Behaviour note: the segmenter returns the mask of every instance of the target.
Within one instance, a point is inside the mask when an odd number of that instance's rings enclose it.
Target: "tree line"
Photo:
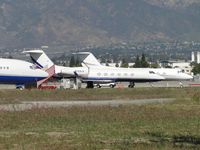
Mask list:
[[[134,68],[146,68],[150,67],[150,64],[147,62],[145,54],[141,54],[143,55],[141,57],[137,55],[135,63],[133,66],[130,67]],[[128,64],[128,62],[124,59],[122,59],[122,63],[120,67],[124,67],[125,68],[129,67]],[[117,66],[116,64],[116,67],[119,67],[119,65]]]
[[[200,64],[194,63],[190,64],[193,66],[192,73],[193,71],[194,75],[200,74]]]

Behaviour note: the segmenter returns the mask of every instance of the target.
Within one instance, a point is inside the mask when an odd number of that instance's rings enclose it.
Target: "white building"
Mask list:
[[[197,63],[200,64],[200,52],[197,52]]]
[[[184,70],[182,71],[188,74],[192,74],[192,69],[194,69],[190,66],[190,62],[176,62],[172,63],[172,68],[181,68],[179,69]]]
[[[191,54],[191,62],[195,62],[195,53],[193,51]]]
[[[178,69],[180,69],[184,72],[191,75],[192,73],[192,69],[193,69],[191,65],[190,67],[190,62],[180,61],[165,61],[161,63],[160,66],[163,67],[180,68]]]
[[[191,55],[191,62],[195,62],[199,64],[200,64],[200,52],[192,52]],[[196,55],[195,56],[195,54],[196,54]]]

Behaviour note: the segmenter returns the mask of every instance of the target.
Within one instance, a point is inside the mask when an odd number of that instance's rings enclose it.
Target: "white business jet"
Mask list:
[[[16,84],[16,87],[21,88],[25,86],[26,85],[36,83],[36,82],[45,78],[48,76],[48,73],[40,69],[35,68],[35,65],[31,63],[25,61],[13,59],[8,59],[0,58],[0,83],[3,84]]]
[[[122,69],[128,70],[132,72],[134,69],[134,71],[136,70],[140,72],[145,71],[146,71],[152,74],[156,73],[156,74],[161,76],[165,78],[164,80],[167,81],[174,81],[185,80],[189,80],[193,79],[193,76],[187,74],[182,71],[181,69],[177,68],[128,68],[124,69],[126,68]],[[109,68],[107,69],[113,68],[111,69],[115,68],[116,69],[116,67],[106,67],[100,64],[93,54],[89,52],[80,52],[76,54],[80,56],[78,57],[83,59],[83,64],[85,64],[87,66],[98,68],[99,66],[99,69],[104,68]],[[117,70],[120,69],[121,72],[121,69],[119,67]]]
[[[134,87],[136,81],[137,82],[152,82],[164,80],[165,78],[161,76],[156,74],[152,71],[145,69],[129,68],[125,68],[109,67],[101,65],[92,53],[86,52],[80,52],[82,53],[78,53],[83,59],[82,63],[82,67],[69,67],[59,66],[55,65],[55,74],[62,77],[75,77],[80,79],[83,83],[87,83],[87,87],[89,88],[93,88],[94,87],[94,83],[101,83],[120,82],[130,82],[129,88],[130,87]],[[41,68],[49,68],[53,66],[54,64],[44,52],[45,51],[39,50],[29,50],[31,51],[26,51],[23,53],[29,53],[31,58],[32,62],[39,66]]]

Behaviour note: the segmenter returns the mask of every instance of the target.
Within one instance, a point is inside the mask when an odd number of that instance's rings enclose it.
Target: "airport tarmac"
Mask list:
[[[135,88],[150,87],[165,87],[163,88],[168,87],[188,87],[199,86],[200,88],[200,81],[180,81],[182,82],[178,81],[162,81],[158,82],[151,82],[139,83],[135,83]],[[128,82],[120,82],[122,83],[117,83],[116,89],[117,88],[127,88],[129,84]]]
[[[184,87],[188,87],[199,86],[200,88],[200,80],[196,80],[198,81],[181,81],[181,84],[180,81],[167,81],[153,82],[137,83],[135,83],[135,88],[148,87],[182,87],[180,86]],[[15,85],[1,84],[0,85],[0,89],[16,89],[16,86]],[[119,84],[118,82],[116,88],[127,88],[129,84],[128,82],[120,82]],[[86,88],[86,84],[83,83],[81,87],[84,88]],[[105,88],[107,87],[103,87],[101,88]],[[109,88],[108,86],[107,88]]]
[[[170,87],[168,88],[173,87],[173,88],[176,87],[188,87],[199,86],[200,88],[200,80],[198,81],[180,81],[182,82],[178,81],[168,81],[152,82],[136,83],[135,82],[135,87],[133,88],[140,88],[144,87],[146,88],[150,87],[148,88],[155,87],[164,87],[162,88]],[[129,82],[116,82],[116,84],[115,88],[128,88],[129,84]],[[109,86],[110,85],[106,83],[105,85],[100,88],[112,88]],[[81,86],[81,88],[86,88],[87,84],[86,83],[82,83]],[[100,87],[94,86],[94,88],[98,88]],[[78,89],[76,88],[71,88],[74,89]],[[59,90],[59,85],[58,88]],[[51,83],[50,85],[52,85]]]
[[[15,85],[7,84],[0,84],[0,89],[16,89],[16,86]]]
[[[185,87],[190,87],[195,85],[199,85],[200,87],[200,81],[161,81],[159,82],[143,83],[137,83],[136,82],[135,87],[182,87],[180,86]]]
[[[79,101],[39,101],[25,102],[25,101],[19,104],[6,104],[0,105],[0,111],[12,111],[10,112],[17,111],[24,111],[32,109],[49,108],[57,108],[61,107],[63,108],[78,107],[95,106],[93,107],[100,106],[105,106],[116,107],[124,105],[136,105],[155,104],[160,104],[173,102],[176,99],[170,98],[162,98],[158,99],[151,99],[125,100],[101,100]]]

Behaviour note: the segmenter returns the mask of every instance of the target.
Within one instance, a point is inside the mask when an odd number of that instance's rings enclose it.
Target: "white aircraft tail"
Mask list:
[[[31,61],[35,64],[40,68],[46,70],[54,65],[54,64],[50,59],[45,53],[43,50],[28,50],[30,51],[25,51],[22,53],[30,54]],[[92,66],[100,66],[98,67],[102,66],[97,59],[92,53],[88,52],[79,52],[74,54],[77,54],[80,60],[82,65],[85,66],[91,67]]]
[[[28,51],[24,51],[23,53],[31,54],[30,55],[31,61],[36,65],[37,65],[38,68],[46,70],[53,66],[54,64],[50,59],[45,53],[43,50],[30,50]]]
[[[82,64],[86,65],[87,66],[102,66],[97,59],[92,53],[88,52],[77,52],[79,53],[75,53],[79,56],[80,59],[81,57]]]

